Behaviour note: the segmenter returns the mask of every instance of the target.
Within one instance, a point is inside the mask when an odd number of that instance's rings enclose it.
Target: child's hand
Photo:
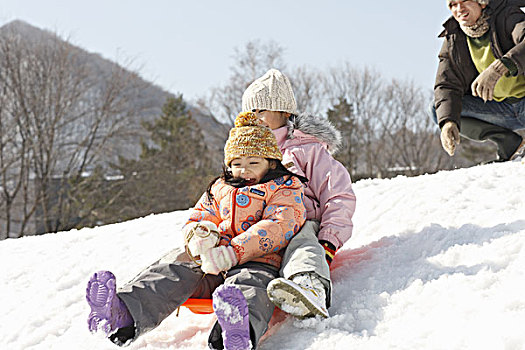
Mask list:
[[[327,241],[321,240],[319,242],[323,247],[325,251],[325,257],[329,266],[330,266],[335,255],[337,250],[333,244]]]
[[[204,273],[216,275],[223,271],[226,271],[237,264],[238,262],[235,252],[232,246],[220,246],[209,249],[208,251],[201,253],[201,259],[202,263],[201,268]]]
[[[195,257],[200,255],[211,248],[217,246],[219,239],[219,235],[217,227],[213,222],[207,221],[202,221],[189,224],[184,227],[183,232],[185,236],[185,240],[187,248],[192,256]]]

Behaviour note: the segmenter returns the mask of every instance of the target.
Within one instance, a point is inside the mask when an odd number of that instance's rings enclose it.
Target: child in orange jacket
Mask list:
[[[291,173],[281,163],[282,157],[271,129],[261,125],[254,113],[247,112],[238,116],[225,147],[225,170],[222,176],[214,180],[193,209],[188,222],[183,229],[186,240],[186,258],[166,262],[162,260],[149,267],[133,280],[117,290],[114,275],[108,271],[101,271],[94,274],[88,284],[86,297],[91,309],[88,321],[90,331],[96,331],[101,327],[115,344],[123,345],[156,326],[189,298],[213,298],[213,305],[218,321],[214,326],[209,338],[209,346],[215,349],[254,349],[265,332],[275,307],[268,298],[266,290],[268,283],[279,275],[282,250],[303,224],[306,216],[303,201],[303,177]]]

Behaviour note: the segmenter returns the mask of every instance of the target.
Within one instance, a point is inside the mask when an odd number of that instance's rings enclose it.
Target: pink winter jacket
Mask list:
[[[282,163],[292,172],[307,177],[309,181],[304,190],[307,219],[317,219],[320,223],[320,231],[317,239],[330,242],[338,249],[351,237],[353,228],[352,217],[355,211],[356,198],[352,188],[351,178],[346,168],[339,162],[333,158],[329,151],[336,151],[341,137],[339,132],[325,119],[318,118],[308,115],[301,115],[296,117],[294,124],[273,130],[283,157]]]
[[[234,248],[239,264],[251,261],[261,262],[280,267],[281,259],[280,250],[287,246],[290,240],[305,222],[306,214],[303,202],[303,184],[295,177],[288,178],[280,177],[266,183],[236,188],[227,184],[222,180],[217,180],[212,187],[213,200],[209,201],[205,192],[192,210],[188,223],[207,220],[217,224],[221,238],[220,245],[230,245]]]

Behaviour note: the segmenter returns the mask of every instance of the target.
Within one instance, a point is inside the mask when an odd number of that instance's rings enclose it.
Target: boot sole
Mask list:
[[[328,319],[329,315],[327,310],[320,308],[311,300],[305,295],[298,290],[287,280],[278,279],[273,281],[268,287],[267,294],[271,301],[282,310],[297,317],[302,318],[314,317],[318,315]]]
[[[118,328],[119,318],[122,318],[122,312],[119,305],[114,303],[121,303],[116,294],[116,277],[109,271],[100,271],[92,275],[87,285],[86,292],[86,299],[91,309],[88,318],[88,327],[91,332],[95,332],[101,329],[108,335],[109,335]]]
[[[223,342],[226,350],[247,350],[251,349],[251,345],[249,325],[249,314],[246,299],[239,288],[231,285],[222,285],[216,289],[213,295],[213,308],[223,332]]]
[[[525,156],[525,139],[523,139],[521,143],[516,150],[509,160],[512,161],[521,158]]]

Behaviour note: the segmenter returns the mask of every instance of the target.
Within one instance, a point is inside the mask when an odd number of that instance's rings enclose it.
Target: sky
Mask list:
[[[0,26],[18,18],[35,26],[55,32],[88,51],[98,53],[111,60],[122,62],[133,61],[131,67],[139,70],[142,76],[173,93],[181,93],[189,100],[205,95],[212,87],[221,86],[228,80],[234,49],[242,47],[249,41],[258,40],[262,42],[274,41],[284,48],[283,58],[289,67],[308,66],[323,69],[349,61],[356,68],[371,67],[389,79],[394,78],[411,81],[423,88],[432,89],[438,61],[436,57],[442,42],[436,37],[441,30],[441,25],[449,15],[445,0],[361,1],[344,0],[302,1],[278,0],[253,1],[249,0],[150,0],[98,0],[82,1],[60,0],[0,0]]]
[[[525,269],[525,183],[525,161],[485,165],[408,178],[360,180],[353,185],[357,199],[353,235],[337,253],[332,264],[333,302],[329,310],[330,318],[298,320],[277,310],[258,349],[317,350],[335,349],[386,350],[492,350],[496,349],[525,350]],[[86,284],[92,274],[99,270],[113,270],[119,287],[171,249],[182,245],[181,227],[190,213],[184,210],[144,217],[122,223],[65,232],[0,241],[0,326],[0,349],[18,350],[83,349],[112,350],[119,349],[100,334],[90,335],[87,324],[89,308],[85,299]],[[126,349],[132,350],[205,349],[209,331],[215,321],[215,315],[194,315],[183,307],[178,317],[173,313],[158,327],[140,337]]]

